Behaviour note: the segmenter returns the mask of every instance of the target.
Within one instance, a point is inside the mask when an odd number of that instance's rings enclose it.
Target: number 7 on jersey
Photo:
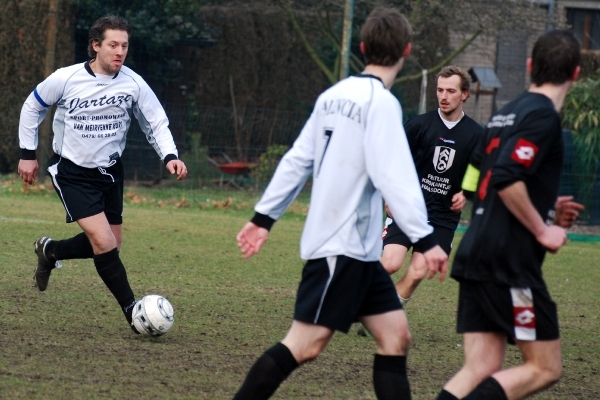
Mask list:
[[[325,129],[324,133],[324,137],[326,140],[326,142],[322,157],[321,156],[321,161],[320,161],[316,176],[318,176],[324,157],[326,152],[333,133],[333,130],[331,129]]]

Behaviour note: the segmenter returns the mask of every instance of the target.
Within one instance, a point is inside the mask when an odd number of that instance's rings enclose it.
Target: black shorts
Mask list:
[[[457,333],[480,332],[505,332],[512,344],[515,339],[526,341],[538,341],[555,340],[559,338],[559,332],[557,308],[546,288],[512,288],[508,286],[492,283],[467,280],[461,280],[459,284],[459,296],[457,320]]]
[[[298,289],[295,308],[294,319],[300,321],[323,326],[346,333],[359,316],[375,315],[402,309],[392,280],[379,261],[369,262],[360,261],[344,256],[317,259],[308,261],[302,270],[302,279]]]
[[[382,234],[383,246],[390,244],[398,244],[403,246],[410,250],[413,244],[408,237],[391,218],[387,218],[385,227]],[[454,236],[455,230],[430,224],[434,229],[433,234],[437,242],[447,255],[450,255],[452,247],[452,243]],[[421,253],[423,252],[418,245],[414,245],[414,251]]]
[[[117,159],[115,164],[111,167],[85,168],[77,165],[67,159],[55,154],[51,159],[49,163],[48,171],[52,178],[54,187],[66,210],[66,221],[69,223],[104,212],[110,225],[122,225],[123,199],[123,186],[124,174],[121,160]]]

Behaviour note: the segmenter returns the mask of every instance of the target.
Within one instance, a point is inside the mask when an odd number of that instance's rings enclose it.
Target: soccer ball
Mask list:
[[[153,294],[145,296],[135,304],[132,315],[132,325],[142,334],[153,336],[160,336],[166,334],[171,328],[174,322],[174,311],[170,302],[165,298],[159,295]]]

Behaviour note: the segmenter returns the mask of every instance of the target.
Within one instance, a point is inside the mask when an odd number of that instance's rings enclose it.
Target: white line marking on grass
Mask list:
[[[54,221],[35,219],[17,218],[7,217],[0,215],[0,221],[24,223],[41,224],[56,224],[56,222]]]

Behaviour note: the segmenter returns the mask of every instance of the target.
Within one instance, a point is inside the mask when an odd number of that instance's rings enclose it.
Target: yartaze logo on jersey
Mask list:
[[[79,108],[82,109],[92,107],[96,107],[100,106],[111,105],[120,106],[124,102],[128,101],[133,97],[130,95],[122,95],[107,97],[106,95],[96,99],[86,100],[82,100],[79,98],[75,98],[69,101],[69,109],[68,113],[72,113],[75,109]]]
[[[448,170],[452,166],[454,157],[456,151],[451,148],[443,146],[436,146],[434,155],[433,162],[435,169],[438,173],[442,173]]]
[[[532,163],[538,151],[538,147],[534,144],[522,138],[518,140],[511,156],[513,160],[518,162],[528,168]]]

